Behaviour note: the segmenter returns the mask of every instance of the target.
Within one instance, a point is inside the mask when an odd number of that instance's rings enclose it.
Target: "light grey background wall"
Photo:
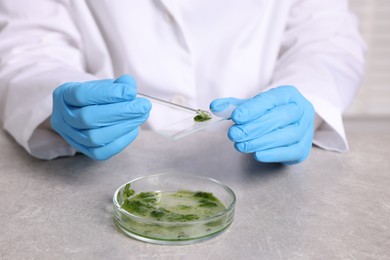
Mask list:
[[[350,0],[352,10],[356,13],[360,20],[360,25],[362,34],[368,46],[366,69],[366,75],[362,87],[358,93],[357,97],[345,115],[345,117],[383,117],[390,118],[390,0]]]

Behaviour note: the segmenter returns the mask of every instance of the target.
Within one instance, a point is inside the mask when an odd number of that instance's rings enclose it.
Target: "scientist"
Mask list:
[[[347,0],[144,0],[0,0],[0,114],[3,127],[33,156],[44,159],[72,155],[79,151],[94,159],[103,160],[114,156],[134,141],[141,125],[155,126],[158,120],[147,120],[152,107],[148,100],[136,97],[138,91],[194,108],[210,107],[213,112],[222,111],[232,104],[238,107],[231,114],[232,125],[226,133],[238,151],[253,154],[257,161],[291,164],[303,161],[309,154],[313,143],[325,149],[345,152],[348,148],[342,121],[342,114],[353,98],[363,75],[364,45],[360,37],[355,16],[350,12]]]

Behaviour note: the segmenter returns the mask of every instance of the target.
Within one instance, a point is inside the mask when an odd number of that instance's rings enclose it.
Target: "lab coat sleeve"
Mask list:
[[[360,36],[358,29],[358,23],[356,18],[349,10],[347,0],[296,0],[290,11],[278,61],[270,88],[282,85],[295,85],[300,91],[313,105],[316,111],[316,116],[320,119],[321,123],[317,129],[314,138],[314,144],[329,150],[340,151],[348,151],[348,146],[342,120],[342,114],[351,102],[361,82],[364,69],[364,59],[365,45]]]
[[[82,46],[82,40],[66,9],[66,5],[60,1],[42,0],[1,0],[0,7],[0,115],[3,128],[21,145],[33,156],[43,159],[50,159],[74,154],[75,150],[66,144],[64,140],[52,130],[48,122],[52,109],[52,91],[62,83],[68,81],[83,81],[95,79],[93,75],[86,73],[83,56],[80,50]]]

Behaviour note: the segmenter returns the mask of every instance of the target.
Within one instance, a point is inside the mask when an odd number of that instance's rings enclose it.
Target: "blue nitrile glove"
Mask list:
[[[52,128],[60,134],[72,147],[93,159],[98,160],[104,160],[109,158],[120,152],[127,146],[137,137],[140,125],[146,121],[149,115],[151,108],[151,104],[148,100],[141,98],[136,98],[137,93],[135,80],[128,75],[124,75],[115,80],[102,80],[90,81],[82,83],[74,82],[65,83],[58,87],[53,93],[53,109],[51,119]]]
[[[239,151],[245,153],[253,153],[256,160],[263,162],[278,162],[286,164],[293,164],[298,163],[306,159],[311,150],[314,131],[314,117],[315,113],[312,104],[306,99],[302,95],[295,87],[289,86],[281,86],[262,93],[250,99],[223,98],[214,100],[210,105],[211,111],[216,114],[220,114],[229,107],[236,106],[231,115],[231,119],[235,124],[228,130],[228,136],[235,144],[235,148]]]

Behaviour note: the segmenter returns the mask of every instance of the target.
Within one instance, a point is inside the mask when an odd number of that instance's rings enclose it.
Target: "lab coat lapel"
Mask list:
[[[266,38],[264,34],[263,26],[258,27],[266,11],[263,4],[274,5],[267,0],[255,1],[215,0],[211,1],[201,0],[194,1],[190,0],[160,0],[161,4],[171,14],[181,38],[189,53],[196,87],[196,99],[198,104],[203,107],[207,107],[212,98],[224,96],[248,96],[260,92],[260,65],[262,57],[259,52],[261,45]],[[246,87],[251,86],[249,91],[245,91],[245,88],[240,88],[240,83]],[[237,69],[237,64],[241,64]]]
[[[183,46],[188,52],[190,55],[191,53],[191,41],[189,38],[189,33],[190,31],[186,26],[183,19],[182,12],[180,12],[180,8],[179,7],[174,1],[166,0],[159,0],[161,7],[166,13],[166,19],[170,20],[170,21],[175,28],[177,35],[181,42]]]

